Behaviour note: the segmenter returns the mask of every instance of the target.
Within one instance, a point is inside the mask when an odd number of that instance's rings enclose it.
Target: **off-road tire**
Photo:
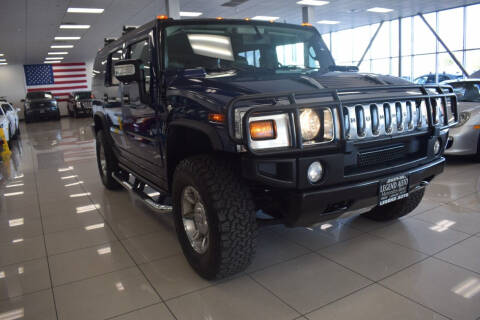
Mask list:
[[[406,215],[413,211],[420,203],[423,198],[425,189],[421,189],[412,193],[406,198],[387,204],[382,206],[378,206],[374,208],[370,211],[363,214],[363,216],[369,219],[377,221],[387,221],[397,219]]]
[[[100,177],[104,185],[107,189],[114,190],[120,189],[121,185],[112,177],[113,173],[118,171],[118,162],[109,143],[108,144],[106,135],[103,130],[99,130],[96,135],[96,152],[97,164],[99,172]],[[101,167],[100,157],[99,154],[102,146],[105,154],[106,166],[106,174],[103,174]]]
[[[205,155],[199,155],[181,161],[174,172],[173,181],[173,215],[178,238],[187,259],[194,270],[203,277],[210,280],[223,278],[245,270],[253,260],[256,251],[257,229],[254,203],[250,191],[231,162],[223,159]],[[183,225],[181,201],[182,192],[186,186],[192,186],[199,192],[206,209],[206,213],[209,230],[209,243],[207,251],[202,254],[197,253],[190,244]]]

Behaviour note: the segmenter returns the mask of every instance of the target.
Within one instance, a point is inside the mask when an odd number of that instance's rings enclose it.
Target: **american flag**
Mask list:
[[[66,101],[70,93],[76,91],[88,90],[87,82],[86,65],[83,63],[68,63],[46,64],[40,64],[24,65],[24,69],[26,81],[26,88],[27,92],[43,91],[47,91],[52,93],[58,101]]]

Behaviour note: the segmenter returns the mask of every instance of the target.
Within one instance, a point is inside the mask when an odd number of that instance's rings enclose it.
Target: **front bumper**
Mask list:
[[[31,109],[27,111],[26,110],[26,115],[30,120],[41,119],[50,119],[58,117],[59,113],[58,109],[53,110],[49,109]]]
[[[475,126],[466,124],[457,128],[451,128],[449,133],[449,137],[447,145],[445,152],[446,155],[459,155],[459,156],[476,154],[479,143],[480,135],[480,130],[473,128]]]

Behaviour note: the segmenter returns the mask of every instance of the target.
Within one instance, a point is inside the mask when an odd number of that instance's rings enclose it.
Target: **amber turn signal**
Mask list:
[[[208,116],[208,120],[212,122],[215,122],[220,123],[224,122],[225,118],[225,116],[223,114],[211,113]]]
[[[250,123],[250,135],[252,140],[264,140],[275,139],[277,135],[276,132],[276,125],[274,120],[262,120],[260,121],[255,121]]]
[[[168,18],[168,16],[166,15],[158,15],[157,18],[159,20],[167,20]]]

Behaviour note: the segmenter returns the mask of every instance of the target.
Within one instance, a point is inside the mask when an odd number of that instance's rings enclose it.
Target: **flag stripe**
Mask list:
[[[55,84],[66,84],[83,83],[87,83],[87,80],[71,80],[69,81],[55,81]]]
[[[74,72],[86,72],[86,69],[84,68],[78,68],[74,69],[65,69],[55,70],[54,69],[55,73],[59,73]]]
[[[73,66],[83,66],[86,64],[84,63],[60,63],[58,64],[50,64],[54,67]]]
[[[86,77],[86,74],[72,74],[70,75],[54,75],[54,79],[66,78],[81,77]]]
[[[54,91],[65,90],[78,89],[89,88],[85,85],[81,85],[81,86],[60,87],[56,87],[53,89],[52,87],[48,88],[42,88],[28,89],[28,92]]]

